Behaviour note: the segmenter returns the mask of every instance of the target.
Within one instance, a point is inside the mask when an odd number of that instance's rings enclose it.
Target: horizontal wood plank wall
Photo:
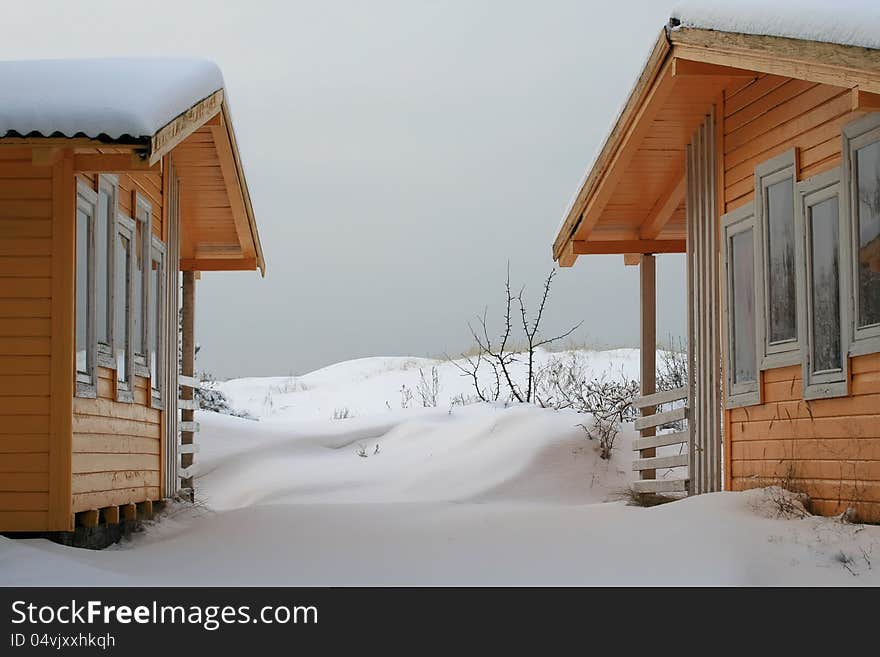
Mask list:
[[[116,402],[115,370],[98,367],[98,399],[74,398],[72,474],[73,508],[75,512],[160,498],[161,456],[161,411],[150,407],[150,380],[135,375],[134,403]],[[120,174],[119,179],[119,208],[125,215],[132,216],[133,190],[143,194],[152,204],[153,234],[162,238],[162,177],[158,174]],[[95,188],[97,177],[80,174],[80,178],[87,181]]]
[[[0,149],[0,531],[42,530],[49,528],[50,406],[51,366],[52,227],[53,189],[52,166],[32,166],[30,149]]]
[[[814,512],[831,515],[852,507],[865,520],[880,521],[880,354],[851,358],[850,397],[804,402],[800,365],[762,372],[762,405],[726,411],[726,434],[730,442],[729,477],[734,491],[779,483],[811,495]],[[799,181],[841,164],[841,127],[863,113],[853,111],[850,90],[769,75],[764,75],[727,95],[724,105],[724,213],[754,200],[754,168],[758,164],[791,148],[797,148]]]

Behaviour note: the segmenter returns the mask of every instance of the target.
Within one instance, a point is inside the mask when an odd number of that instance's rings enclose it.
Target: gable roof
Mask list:
[[[101,59],[41,60],[0,62],[0,136],[39,137],[83,137],[108,140],[149,141],[160,129],[197,104],[223,88],[223,76],[215,64],[206,60],[162,58],[109,58]]]
[[[171,58],[110,58],[98,59],[42,60],[0,62],[0,143],[37,145],[41,141],[60,147],[99,149],[104,146],[136,152],[145,165],[152,167],[173,151],[177,177],[184,183],[179,199],[187,225],[181,241],[181,269],[208,270],[259,269],[265,276],[265,263],[240,155],[225,94],[222,74],[215,64],[207,60]]]
[[[612,128],[563,215],[553,246],[553,257],[563,266],[572,266],[578,254],[597,253],[661,252],[665,249],[684,251],[685,223],[683,173],[684,147],[723,88],[740,78],[767,75],[796,78],[851,89],[859,103],[874,104],[880,99],[880,60],[877,49],[772,35],[739,33],[688,25],[724,25],[722,17],[743,21],[741,29],[770,30],[771,10],[740,15],[741,4],[726,13],[711,14],[689,13],[687,3],[662,30],[643,69]],[[867,5],[862,19],[868,24],[878,11]],[[712,3],[701,3],[697,8],[705,13]],[[635,206],[627,196],[638,195],[639,205]],[[814,16],[813,22],[805,22],[799,34],[809,25],[818,26]],[[840,8],[822,10],[825,17]],[[844,29],[834,38],[843,39]],[[830,40],[828,29],[821,34]]]

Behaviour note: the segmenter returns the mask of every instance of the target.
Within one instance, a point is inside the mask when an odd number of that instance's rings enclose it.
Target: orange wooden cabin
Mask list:
[[[553,256],[563,266],[573,266],[579,255],[623,253],[626,263],[641,266],[643,394],[653,393],[655,322],[654,254],[685,253],[687,258],[688,329],[691,382],[687,395],[692,432],[688,491],[700,492],[781,484],[810,494],[815,512],[835,515],[850,507],[864,520],[880,521],[880,51],[876,43],[844,44],[783,36],[729,32],[682,16],[673,19],[661,33],[635,87],[567,213],[553,245]]]
[[[193,389],[179,393],[178,341],[180,298],[184,298],[184,375],[192,375],[192,305],[197,271],[264,269],[262,252],[219,70],[211,62],[136,59],[0,62],[0,531],[71,531],[77,519],[88,525],[132,515],[138,505],[173,496],[191,483]]]

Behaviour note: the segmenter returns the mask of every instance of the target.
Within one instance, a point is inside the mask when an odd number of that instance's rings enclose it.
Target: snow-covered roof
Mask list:
[[[103,135],[112,139],[123,137],[148,138],[185,111],[223,87],[222,73],[213,62],[201,60],[165,58],[109,58],[101,59],[40,60],[0,62],[0,136],[81,136],[96,138]]]
[[[672,18],[680,21],[682,27],[717,30],[727,32],[784,37],[876,49],[880,49],[880,2],[873,0],[692,0],[679,3],[672,13]]]

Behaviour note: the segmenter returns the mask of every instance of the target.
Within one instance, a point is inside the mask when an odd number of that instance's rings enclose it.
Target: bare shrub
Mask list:
[[[488,307],[477,319],[478,327],[468,324],[476,349],[476,356],[472,349],[461,354],[464,364],[446,357],[465,376],[471,379],[477,396],[483,401],[497,401],[502,394],[502,386],[506,391],[508,400],[523,403],[535,402],[536,377],[535,356],[537,350],[567,338],[580,327],[580,323],[562,334],[547,338],[541,336],[541,326],[556,270],[552,270],[544,281],[542,296],[535,315],[531,320],[524,298],[524,285],[514,297],[510,280],[510,268],[508,264],[505,288],[506,298],[502,332],[497,341],[490,336],[487,319]],[[512,373],[513,365],[523,361],[526,367],[525,385],[518,383]],[[493,382],[488,388],[480,385],[480,372],[483,365],[491,370]],[[521,330],[522,353],[518,353],[514,344],[514,330]]]
[[[604,417],[616,416],[619,423],[633,421],[637,415],[634,404],[639,392],[639,382],[630,378],[622,371],[614,378],[605,373],[598,377],[589,377],[590,371],[586,357],[581,352],[572,352],[563,356],[550,358],[546,366],[539,372],[536,390],[536,400],[541,406],[558,410],[570,409],[583,413],[591,413]]]
[[[666,345],[662,345],[660,351],[660,361],[657,373],[657,387],[658,391],[672,390],[686,386],[689,382],[688,356],[687,347],[680,338],[677,342],[670,336]]]
[[[344,407],[335,409],[333,413],[333,420],[339,420],[346,419],[354,417],[353,413],[352,413],[348,407]]]
[[[413,399],[413,390],[404,384],[402,384],[400,391],[401,399],[400,404],[402,409],[409,409]]]
[[[475,395],[469,395],[464,393],[460,393],[454,396],[453,396],[450,403],[451,407],[460,406],[467,406],[481,401],[480,398]]]
[[[438,400],[440,389],[438,367],[432,366],[430,374],[430,380],[427,379],[423,370],[419,367],[419,372],[420,378],[417,387],[417,392],[423,407],[427,408],[438,406]]]
[[[616,415],[594,415],[590,427],[585,424],[578,425],[583,428],[589,440],[597,440],[599,444],[599,453],[601,459],[608,460],[611,458],[611,452],[613,448],[614,442],[619,432],[619,422]]]
[[[674,501],[681,498],[654,493],[638,493],[631,485],[617,490],[612,495],[612,499],[626,502],[629,506],[652,507]]]

